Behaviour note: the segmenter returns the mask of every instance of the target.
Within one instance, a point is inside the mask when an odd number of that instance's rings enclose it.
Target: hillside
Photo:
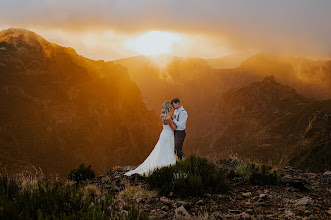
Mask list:
[[[248,75],[255,75],[261,77],[270,74],[274,75],[280,83],[285,84],[295,89],[298,93],[308,97],[321,100],[326,99],[331,99],[331,59],[312,59],[304,57],[288,56],[274,55],[263,53],[259,53],[244,60],[236,70],[243,72]]]
[[[242,157],[253,158],[257,160],[279,166],[284,166],[288,164],[290,160],[301,152],[301,144],[305,131],[309,125],[309,118],[318,111],[331,111],[331,100],[316,100],[308,98],[296,93],[295,89],[277,82],[274,75],[264,77],[263,81],[253,83],[247,86],[232,89],[222,95],[218,102],[218,111],[214,127],[202,138],[203,142],[207,146],[203,154],[213,159],[218,154],[220,158],[225,157],[232,152],[237,153]],[[306,163],[306,166],[301,166],[303,170],[320,171],[327,170],[331,164],[330,158],[324,157],[330,153],[330,148],[325,148],[324,150],[311,152],[309,157],[319,159],[317,163]],[[315,138],[313,142],[316,143],[323,140],[320,138]],[[330,129],[328,126],[324,129]]]
[[[59,173],[62,178],[67,174],[69,170],[83,162],[93,165],[97,172],[103,172],[116,165],[134,164],[140,163],[153,148],[162,127],[157,116],[148,110],[142,100],[140,90],[130,78],[125,67],[111,62],[95,61],[83,57],[70,48],[63,47],[49,42],[33,32],[23,29],[10,29],[0,31],[0,106],[0,158],[2,167],[13,171],[32,170],[41,168],[43,173],[52,174]]]
[[[0,176],[0,196],[1,202],[0,218],[5,219],[28,215],[32,218],[43,217],[56,217],[60,219],[62,215],[83,219],[139,219],[162,219],[281,219],[329,219],[331,215],[330,201],[331,171],[320,173],[307,172],[288,166],[280,170],[265,165],[239,160],[235,157],[224,160],[207,161],[203,158],[198,159],[192,155],[187,155],[188,157],[175,165],[157,170],[150,176],[156,176],[150,179],[139,175],[125,176],[125,172],[135,167],[130,166],[116,167],[99,176],[77,182],[69,180],[64,183],[53,181],[48,182],[40,176],[30,178],[23,176],[17,179],[10,179]],[[202,175],[210,178],[203,178],[203,188],[208,191],[202,194],[196,195],[200,190],[198,182],[193,180]],[[221,192],[212,192],[220,182],[209,183],[215,178],[224,182],[226,190],[220,188]],[[184,172],[187,176],[173,178],[176,173],[168,173],[169,169]],[[162,177],[161,185],[167,180],[167,185],[161,188],[155,188],[154,183],[159,182]],[[161,190],[170,186],[172,191],[166,193]],[[186,196],[181,195],[187,188],[191,189]],[[213,176],[220,171],[222,178]],[[20,184],[22,180],[25,184]],[[37,182],[39,187],[35,187]]]

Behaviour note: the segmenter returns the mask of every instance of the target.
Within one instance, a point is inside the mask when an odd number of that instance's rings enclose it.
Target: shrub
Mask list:
[[[118,195],[118,198],[122,198],[126,200],[134,200],[140,198],[147,198],[155,196],[157,196],[157,191],[155,190],[150,190],[145,187],[145,186],[140,184],[135,186],[130,185],[128,184],[124,184],[126,185],[124,190],[120,191]]]
[[[149,176],[144,175],[145,180],[152,188],[156,188],[161,195],[167,195],[171,192],[183,197],[188,196],[194,196],[203,195],[206,193],[220,193],[225,192],[229,190],[229,185],[227,180],[219,169],[216,168],[216,166],[205,158],[198,157],[192,153],[189,158],[188,156],[185,160],[179,161],[175,164],[155,169]]]
[[[147,212],[139,210],[139,209],[133,202],[132,204],[131,202],[130,207],[128,211],[128,214],[126,219],[129,220],[148,220],[149,218],[149,216]]]
[[[270,166],[263,164],[258,164],[250,162],[246,162],[242,160],[236,159],[224,159],[226,160],[221,160],[219,163],[221,164],[221,168],[225,173],[226,171],[226,176],[230,179],[234,178],[235,177],[240,177],[244,180],[256,185],[274,185],[278,184],[279,180],[279,175],[280,175],[277,171],[277,170]]]
[[[67,177],[68,180],[72,180],[77,182],[78,183],[83,180],[91,179],[95,177],[95,173],[93,169],[91,167],[91,165],[90,165],[87,167],[84,166],[84,163],[81,163],[79,167],[70,171]]]
[[[3,174],[0,174],[0,195],[1,197],[10,199],[14,198],[16,194],[19,190],[19,186],[15,180],[14,178],[10,178],[7,173]]]
[[[252,170],[253,168],[252,174],[249,179],[252,184],[261,185],[273,185],[277,184],[279,179],[279,175],[276,170],[269,166],[263,164],[261,165],[256,165],[252,164]]]
[[[0,219],[114,219],[118,220],[127,219],[148,219],[148,214],[142,211],[137,207],[134,206],[129,209],[127,213],[123,212],[120,206],[113,202],[112,195],[105,193],[99,193],[99,189],[89,185],[83,188],[76,188],[74,181],[69,181],[64,184],[59,182],[55,183],[52,183],[47,180],[37,182],[37,187],[30,188],[26,187],[20,187],[23,183],[13,178],[0,176],[0,187],[1,191],[0,198]]]

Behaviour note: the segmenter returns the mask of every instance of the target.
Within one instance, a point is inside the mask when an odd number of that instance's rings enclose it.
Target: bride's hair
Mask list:
[[[168,101],[167,101],[163,103],[160,117],[163,119],[166,119],[168,115],[168,114],[171,110],[172,106],[170,102]]]

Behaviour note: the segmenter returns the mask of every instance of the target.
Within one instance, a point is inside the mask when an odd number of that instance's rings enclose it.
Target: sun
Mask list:
[[[151,31],[144,34],[138,36],[132,39],[127,40],[125,44],[126,45],[127,49],[132,50],[141,55],[151,56],[155,56],[164,54],[168,54],[172,53],[175,45],[180,42],[183,38],[181,35],[168,32],[155,31]]]

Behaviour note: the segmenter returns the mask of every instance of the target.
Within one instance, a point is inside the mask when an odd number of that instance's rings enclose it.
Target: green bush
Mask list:
[[[43,181],[38,181],[36,187],[21,187],[23,184],[12,178],[0,176],[0,187],[1,191],[0,198],[0,219],[114,219],[118,220],[127,219],[148,219],[148,214],[139,210],[139,207],[131,207],[126,215],[120,207],[113,203],[112,195],[106,193],[102,193],[97,196],[89,193],[86,193],[85,188],[77,188],[75,184],[71,184],[69,181],[64,184],[59,182],[53,183],[47,180]]]
[[[261,185],[273,185],[277,184],[279,179],[279,175],[276,170],[274,170],[271,166],[263,165],[265,164],[259,165],[254,165],[253,163],[252,168],[253,170],[249,180],[252,184]]]
[[[93,169],[91,167],[91,165],[90,165],[87,167],[84,166],[84,163],[81,163],[79,167],[70,171],[67,177],[68,180],[76,181],[78,183],[83,180],[91,179],[95,178],[95,173]]]
[[[111,196],[106,194],[97,199],[91,196],[85,197],[82,191],[71,185],[65,185],[55,184],[53,185],[47,181],[44,182],[38,182],[38,187],[34,189],[24,189],[17,192],[13,198],[6,197],[2,195],[0,199],[0,205],[1,209],[0,214],[0,219],[68,219],[72,218],[79,219],[109,219],[111,212],[106,210],[111,204]]]
[[[219,169],[216,168],[216,166],[205,158],[202,158],[192,154],[184,160],[179,161],[175,164],[155,169],[150,176],[144,175],[145,181],[153,188],[157,189],[161,195],[167,195],[171,192],[183,197],[190,196],[194,196],[203,195],[206,193],[220,193],[225,192],[229,190],[229,185],[227,180]]]
[[[5,174],[0,174],[0,195],[2,198],[6,198],[11,199],[15,197],[16,193],[18,193],[19,189],[19,186],[13,178],[9,178],[7,173]]]
[[[279,183],[279,174],[276,169],[270,166],[263,164],[259,164],[247,162],[241,160],[233,159],[225,159],[218,162],[221,164],[221,168],[219,168],[225,172],[228,179],[232,179],[236,177],[240,177],[244,180],[256,185],[275,185]]]
[[[139,209],[133,202],[132,204],[131,202],[130,207],[128,211],[127,220],[148,220],[149,218],[149,214],[144,211],[139,210]]]

